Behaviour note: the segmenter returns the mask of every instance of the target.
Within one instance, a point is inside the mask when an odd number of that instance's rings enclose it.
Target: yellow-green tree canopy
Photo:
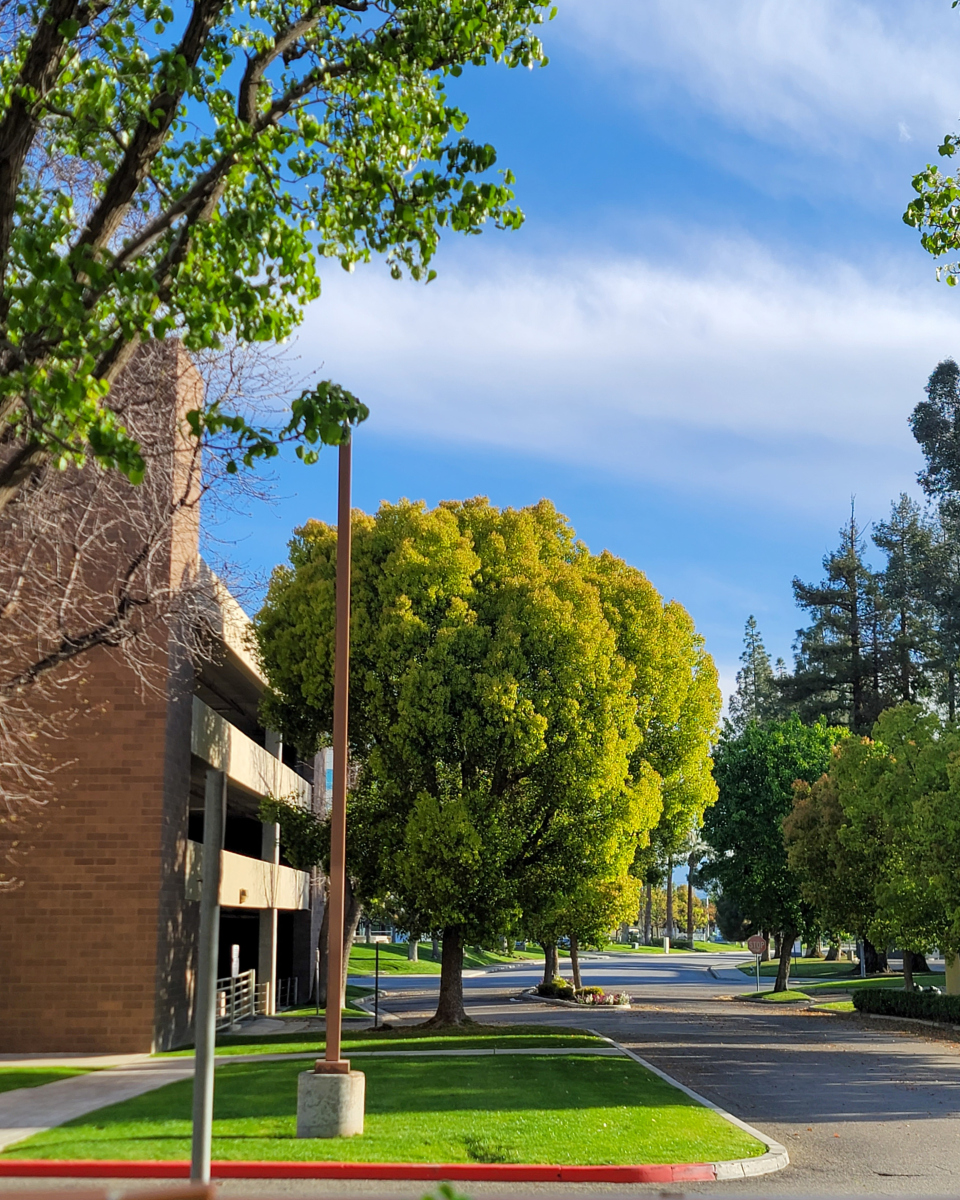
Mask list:
[[[362,768],[347,818],[358,853],[352,865],[364,896],[396,904],[424,929],[445,930],[440,1014],[458,1019],[459,962],[452,962],[464,940],[482,941],[573,907],[580,927],[595,926],[599,912],[617,914],[627,892],[636,903],[628,867],[659,821],[664,801],[687,790],[702,796],[717,705],[709,703],[712,668],[682,608],[664,604],[643,576],[608,555],[592,558],[548,501],[520,510],[496,508],[481,498],[428,508],[422,503],[383,504],[375,516],[353,515],[350,751]],[[288,566],[277,568],[255,627],[260,652],[271,687],[264,716],[305,753],[330,740],[332,717],[336,529],[311,521],[294,534]],[[458,984],[447,988],[447,946]],[[698,711],[707,728],[694,731]],[[636,753],[647,739],[649,757]]]

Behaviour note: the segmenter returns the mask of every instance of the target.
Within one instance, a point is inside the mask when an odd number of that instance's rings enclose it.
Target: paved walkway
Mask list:
[[[193,1059],[151,1060],[144,1056],[134,1056],[136,1062],[65,1079],[36,1087],[0,1093],[0,1151],[28,1137],[108,1105],[120,1102],[193,1075]],[[93,1060],[88,1059],[82,1064],[79,1058],[56,1058],[11,1060],[17,1065],[92,1065]]]

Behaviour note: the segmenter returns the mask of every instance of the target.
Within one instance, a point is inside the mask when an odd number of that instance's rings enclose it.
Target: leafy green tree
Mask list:
[[[854,837],[840,800],[834,762],[829,772],[812,782],[798,780],[794,785],[793,807],[783,822],[788,867],[799,880],[803,899],[816,912],[820,925],[835,939],[845,934],[852,934],[863,943],[867,969],[872,973],[885,965],[885,955],[877,950],[870,938],[875,935],[877,904],[870,882],[875,879],[883,853],[883,845],[879,837]],[[836,754],[843,755],[848,749],[847,742],[840,741]]]
[[[776,677],[755,618],[752,614],[747,620],[744,633],[744,649],[740,657],[741,668],[736,675],[737,687],[729,702],[730,716],[729,721],[734,732],[740,733],[750,721],[760,722],[779,717],[780,700]]]
[[[421,504],[382,505],[375,518],[355,514],[350,723],[351,753],[362,768],[347,821],[375,851],[357,873],[365,898],[391,896],[426,929],[443,928],[443,957],[437,1023],[462,1022],[462,956],[465,942],[490,943],[518,924],[526,907],[531,918],[551,911],[584,880],[608,878],[612,842],[636,843],[649,827],[648,785],[629,779],[630,757],[638,739],[632,668],[623,660],[585,567],[589,557],[547,501],[521,511],[497,510],[481,499],[427,509]],[[336,529],[312,521],[297,532],[291,544],[291,566],[277,568],[255,627],[271,688],[266,717],[305,752],[331,736]]]
[[[635,669],[632,692],[637,705],[636,720],[640,736],[630,761],[630,777],[637,796],[643,799],[650,836],[639,839],[631,872],[649,886],[666,876],[672,903],[671,860],[681,854],[690,830],[700,825],[705,809],[717,799],[712,771],[711,747],[721,703],[716,667],[685,608],[675,602],[665,603],[642,573],[606,552],[592,560],[591,572],[600,592],[606,617],[616,635],[618,652]],[[645,938],[649,939],[649,921],[644,919]]]
[[[849,522],[841,531],[841,546],[823,559],[826,578],[818,584],[807,584],[796,578],[793,585],[797,605],[813,613],[814,620],[808,628],[798,631],[795,673],[784,686],[789,705],[807,722],[823,718],[830,723],[845,725],[857,732],[867,732],[888,701],[884,686],[884,664],[888,640],[885,609],[877,580],[864,560],[864,538],[852,509]]]
[[[96,462],[139,480],[144,469],[143,455],[107,404],[109,388],[141,341],[177,335],[188,350],[285,339],[320,290],[319,259],[332,257],[347,269],[376,255],[385,256],[392,275],[428,280],[441,229],[475,234],[488,218],[507,228],[519,225],[508,173],[494,177],[495,150],[464,135],[468,117],[447,99],[444,81],[472,65],[530,66],[546,61],[534,31],[547,15],[541,0],[334,0],[308,2],[196,0],[178,8],[161,0],[27,0],[5,14],[0,72],[0,163],[0,414],[7,453],[0,458],[0,511],[40,463]],[[363,419],[363,407],[338,389],[323,384],[293,400],[288,419],[277,428],[254,426],[238,411],[211,406],[193,416],[194,433],[220,434],[233,441],[236,463],[276,454],[278,443],[292,439],[307,461],[316,442],[339,442],[343,423]]]
[[[798,779],[811,783],[823,774],[841,731],[822,722],[806,726],[795,716],[786,721],[748,724],[741,734],[722,733],[716,750],[714,771],[719,791],[718,801],[704,816],[704,836],[713,849],[713,857],[701,871],[702,878],[715,881],[725,902],[731,904],[754,931],[776,930],[786,951],[780,954],[776,990],[785,990],[789,981],[790,947],[797,936],[806,932],[813,923],[813,913],[803,899],[800,879],[789,867],[783,836],[783,821],[792,808],[793,786]]]
[[[938,889],[932,885],[929,859],[934,843],[949,835],[950,823],[943,820],[946,806],[940,800],[948,791],[947,755],[958,743],[944,738],[941,719],[918,705],[903,704],[882,713],[875,725],[872,739],[854,740],[842,747],[831,770],[846,821],[838,836],[845,848],[869,863],[869,874],[864,877],[865,890],[871,891],[875,910],[870,929],[874,942],[894,942],[906,951],[921,953],[936,944],[953,950],[948,940],[948,913]]]

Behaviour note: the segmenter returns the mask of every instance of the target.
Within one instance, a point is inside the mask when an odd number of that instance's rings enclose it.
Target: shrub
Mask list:
[[[902,990],[882,988],[861,990],[853,992],[853,1002],[856,1010],[865,1013],[940,1021],[947,1023],[960,1023],[960,996],[939,994],[928,990],[907,992]]]
[[[576,993],[577,1000],[587,996],[595,996],[601,998],[605,995],[604,988],[597,986],[581,987]]]
[[[682,950],[693,951],[694,945],[685,939],[671,940],[671,950]],[[653,946],[663,947],[664,941],[664,937],[652,937],[650,944]]]
[[[575,995],[573,984],[557,976],[552,982],[539,984],[536,990],[539,995],[549,998],[572,1000]]]

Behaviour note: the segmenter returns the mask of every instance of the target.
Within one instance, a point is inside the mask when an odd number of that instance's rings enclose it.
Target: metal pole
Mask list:
[[[316,999],[316,1015],[319,1016],[320,1012],[320,951],[319,947],[315,951],[315,977]]]
[[[759,994],[760,988],[760,967],[761,955],[757,954],[756,959],[756,990]]]
[[[217,971],[220,909],[219,900],[226,786],[224,774],[210,767],[206,772],[200,911],[195,1018],[195,1066],[192,1115],[193,1119],[191,1166],[191,1182],[207,1185],[210,1181],[211,1144],[214,1089],[214,1062],[216,1027]]]
[[[379,1022],[379,941],[375,943],[375,1027],[377,1029]]]
[[[345,872],[345,814],[347,785],[351,539],[351,444],[349,438],[339,446],[338,533],[336,571],[336,617],[333,748],[334,755],[331,833],[331,861],[329,894],[330,914],[328,925],[328,975],[325,1059],[317,1062],[315,1070],[349,1071],[349,1064],[341,1059],[341,989],[343,953]]]

